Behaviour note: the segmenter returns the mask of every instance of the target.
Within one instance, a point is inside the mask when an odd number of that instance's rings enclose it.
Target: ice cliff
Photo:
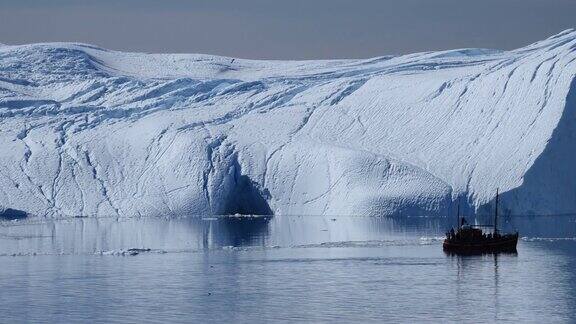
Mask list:
[[[37,216],[115,215],[268,214],[341,215],[358,214],[381,215],[436,215],[450,213],[458,196],[473,212],[487,211],[497,186],[502,193],[502,209],[512,214],[542,214],[576,212],[576,31],[568,30],[545,40],[513,51],[466,49],[359,60],[305,61],[259,61],[200,55],[122,53],[82,44],[59,43],[0,46],[0,210],[23,211]]]

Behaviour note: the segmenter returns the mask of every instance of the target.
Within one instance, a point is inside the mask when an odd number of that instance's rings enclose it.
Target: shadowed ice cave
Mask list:
[[[0,210],[0,220],[4,219],[5,220],[10,220],[23,219],[27,217],[27,213],[23,211],[10,208],[6,208],[8,209]]]
[[[272,215],[273,213],[264,196],[268,196],[268,191],[260,192],[256,184],[246,175],[235,176],[235,188],[230,192],[225,205],[224,214],[235,215],[233,214],[250,215]]]
[[[236,155],[232,162],[232,186],[224,198],[224,209],[222,214],[229,215],[233,215],[237,214],[244,215],[272,215],[274,214],[267,201],[270,197],[270,193],[267,189],[263,189],[247,175],[242,174],[242,169],[238,161]]]

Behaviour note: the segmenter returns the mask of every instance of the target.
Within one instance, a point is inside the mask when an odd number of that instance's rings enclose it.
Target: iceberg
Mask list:
[[[0,46],[0,208],[38,216],[97,216],[261,214],[295,215],[445,215],[452,212],[456,200],[461,199],[468,213],[487,213],[497,187],[505,214],[556,214],[576,212],[576,30],[569,30],[517,50],[463,49],[353,60],[263,61],[194,54],[150,54],[117,52],[85,44],[57,43]]]

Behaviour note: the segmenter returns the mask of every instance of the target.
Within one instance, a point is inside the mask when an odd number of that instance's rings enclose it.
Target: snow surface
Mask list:
[[[204,55],[120,53],[83,44],[55,43],[0,47],[0,211],[9,208],[40,216],[68,215],[263,214],[347,215],[352,214],[389,215],[432,215],[449,213],[459,196],[473,212],[487,212],[497,186],[502,193],[502,208],[513,215],[576,212],[576,30],[567,30],[553,37],[514,51],[467,49],[358,60],[306,61],[257,61]]]

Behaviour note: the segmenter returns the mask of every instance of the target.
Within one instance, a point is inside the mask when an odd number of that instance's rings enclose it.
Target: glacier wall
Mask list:
[[[359,60],[305,61],[258,61],[194,54],[148,54],[115,52],[83,44],[55,43],[0,47],[0,209],[21,211],[40,216],[243,214],[362,215],[440,215],[453,212],[455,199],[462,197],[469,212],[487,213],[496,188],[501,188],[503,209],[512,214],[548,214],[576,212],[575,136],[576,102],[576,31],[570,29],[550,38],[513,51],[466,49]]]

